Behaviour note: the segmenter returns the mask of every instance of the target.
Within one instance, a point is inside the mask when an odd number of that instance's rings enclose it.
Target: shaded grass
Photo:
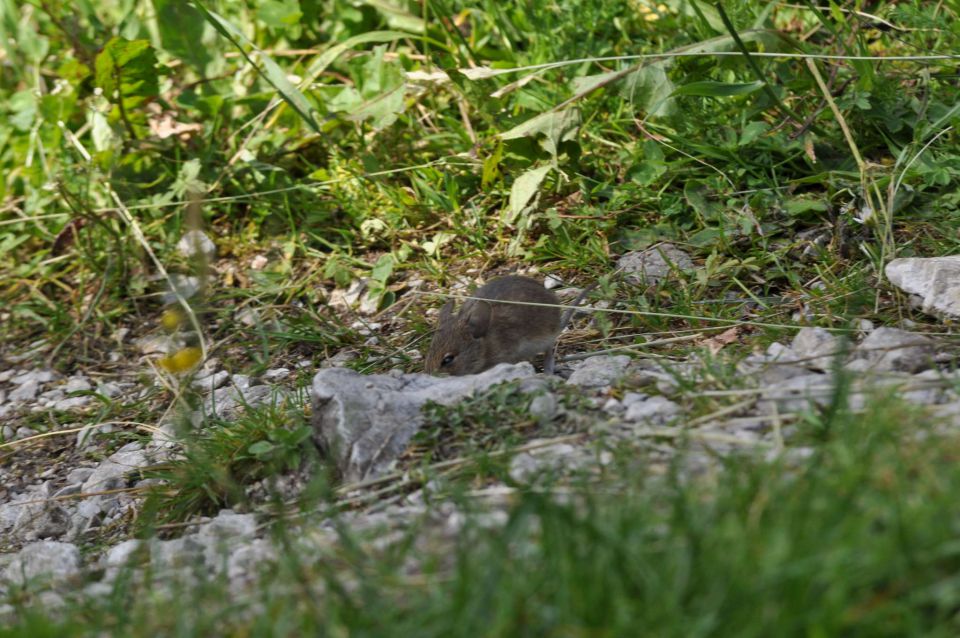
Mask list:
[[[956,551],[957,514],[954,495],[960,480],[957,433],[936,434],[920,411],[878,395],[867,414],[854,415],[841,408],[833,411],[823,444],[807,454],[769,463],[751,455],[732,457],[718,474],[692,475],[684,470],[686,456],[682,454],[666,477],[654,478],[622,466],[604,486],[582,484],[560,501],[544,491],[518,491],[503,528],[486,529],[469,524],[454,541],[439,541],[426,551],[405,540],[384,553],[341,526],[343,549],[317,562],[305,562],[295,549],[256,591],[257,613],[246,602],[223,603],[223,585],[213,581],[181,593],[176,620],[160,613],[159,602],[127,591],[101,602],[86,600],[55,621],[26,611],[18,630],[41,632],[52,626],[63,632],[87,634],[119,630],[121,635],[202,634],[293,635],[306,631],[316,634],[455,636],[555,635],[758,636],[864,635],[875,636],[950,636],[958,631],[960,555]],[[466,511],[478,511],[470,500],[460,503]],[[428,531],[415,525],[410,540]],[[314,583],[305,590],[298,579]]]

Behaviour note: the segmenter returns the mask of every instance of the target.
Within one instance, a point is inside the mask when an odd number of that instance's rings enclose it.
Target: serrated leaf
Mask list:
[[[750,94],[759,90],[764,86],[763,82],[757,81],[746,83],[727,83],[711,81],[701,81],[690,83],[679,87],[672,92],[672,96],[728,97],[746,95]]]
[[[552,166],[546,165],[525,172],[515,180],[511,189],[509,202],[510,210],[507,223],[512,224],[522,215],[530,202],[538,192],[539,188]]]

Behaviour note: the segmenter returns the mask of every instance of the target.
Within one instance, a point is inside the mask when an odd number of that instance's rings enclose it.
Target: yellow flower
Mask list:
[[[202,352],[200,348],[195,346],[190,346],[182,349],[170,355],[165,356],[158,360],[159,365],[168,372],[176,374],[185,372],[196,366],[199,362],[202,356]]]
[[[169,308],[163,312],[160,321],[162,327],[169,332],[173,332],[184,322],[185,318],[184,314],[180,308]]]

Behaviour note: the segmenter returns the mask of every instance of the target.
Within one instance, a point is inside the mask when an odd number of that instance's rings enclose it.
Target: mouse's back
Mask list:
[[[426,358],[426,372],[443,372],[456,375],[477,373],[503,362],[513,363],[530,359],[553,348],[556,337],[561,327],[561,314],[557,297],[536,280],[522,276],[512,275],[493,279],[471,295],[477,298],[466,301],[457,315],[452,314],[453,303],[449,302],[441,311],[437,333]],[[541,305],[497,303],[515,301]]]

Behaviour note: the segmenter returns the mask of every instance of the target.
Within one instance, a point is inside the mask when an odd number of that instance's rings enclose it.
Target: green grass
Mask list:
[[[698,391],[738,387],[735,359],[810,324],[846,331],[865,318],[880,326],[910,319],[922,329],[943,329],[908,306],[881,275],[889,258],[957,253],[960,95],[955,60],[861,60],[861,56],[919,56],[960,50],[957,7],[950,3],[876,1],[859,14],[846,5],[732,3],[575,0],[543,4],[486,0],[374,3],[292,1],[91,3],[0,0],[0,356],[37,346],[34,362],[66,372],[103,371],[156,386],[147,397],[95,406],[82,420],[156,422],[174,400],[196,401],[184,376],[160,388],[133,340],[162,333],[161,270],[207,277],[205,290],[189,300],[210,351],[224,369],[254,375],[352,350],[357,371],[417,370],[437,298],[416,294],[468,280],[531,265],[578,285],[602,280],[592,299],[612,306],[572,349],[605,347],[740,325],[738,337],[672,396],[700,416],[725,406]],[[143,635],[678,635],[956,635],[958,594],[953,534],[954,437],[915,438],[929,423],[878,397],[874,411],[856,416],[839,409],[800,422],[799,441],[810,442],[813,456],[793,467],[736,455],[717,477],[654,479],[636,465],[644,450],[616,450],[617,464],[568,503],[520,490],[504,530],[469,529],[452,545],[441,539],[414,579],[401,568],[414,549],[378,553],[350,537],[329,564],[306,561],[293,547],[261,589],[266,611],[252,620],[241,602],[224,603],[222,582],[183,592],[180,615],[142,588],[121,588],[107,601],[76,600],[62,618],[27,609],[10,635],[118,634]],[[245,488],[283,473],[310,455],[300,415],[272,405],[184,436],[185,456],[155,471],[167,481],[141,510],[140,530],[245,502]],[[470,478],[503,477],[503,467],[482,459],[534,432],[524,401],[504,391],[434,415],[417,445],[431,461],[459,455],[478,464],[451,487],[461,500]],[[630,285],[612,273],[617,256],[668,240],[691,254],[699,268],[656,288]],[[193,263],[175,250],[184,231],[207,231],[219,248],[212,264]],[[363,277],[377,316],[332,305],[332,296]],[[519,67],[570,60],[575,64],[471,80],[458,69]],[[74,416],[24,414],[13,415],[15,424],[54,429]],[[692,52],[679,57],[618,61],[603,57]],[[662,350],[682,358],[700,344],[680,341]],[[325,484],[313,508],[339,507]],[[416,79],[443,69],[446,83]],[[835,55],[812,62],[787,55]],[[303,583],[325,585],[321,597]]]
[[[375,532],[357,534],[342,526],[343,543],[319,559],[308,559],[289,538],[287,558],[268,570],[252,602],[226,601],[223,584],[214,580],[175,593],[171,605],[155,586],[124,587],[105,600],[76,602],[55,619],[28,607],[17,631],[22,635],[42,635],[44,626],[68,635],[250,635],[326,634],[421,636],[586,635],[751,636],[783,635],[950,636],[959,631],[954,487],[960,479],[957,468],[958,438],[934,434],[929,421],[916,409],[879,395],[866,414],[854,415],[840,408],[821,428],[827,436],[807,459],[770,463],[750,454],[728,461],[720,472],[696,477],[684,470],[686,455],[680,454],[664,477],[652,478],[633,463],[617,468],[608,482],[574,483],[572,495],[558,501],[542,490],[516,492],[505,526],[490,529],[470,524],[453,540],[439,536],[415,546],[412,540],[430,538],[430,525],[413,525],[410,538],[387,549],[374,549]],[[466,511],[483,512],[465,495],[460,506]],[[277,527],[280,546],[292,522]]]

